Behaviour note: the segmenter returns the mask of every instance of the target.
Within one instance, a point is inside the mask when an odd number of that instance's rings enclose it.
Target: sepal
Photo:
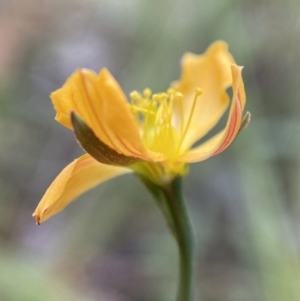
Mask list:
[[[142,162],[142,159],[121,154],[107,145],[103,142],[96,136],[94,132],[75,112],[71,112],[71,121],[76,138],[79,143],[85,151],[89,154],[95,159],[101,163],[110,165],[123,166],[128,166],[138,162]]]

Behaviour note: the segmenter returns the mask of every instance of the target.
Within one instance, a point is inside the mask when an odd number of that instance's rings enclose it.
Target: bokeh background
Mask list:
[[[67,77],[77,68],[84,67],[97,71],[105,65],[112,73],[127,93],[149,87],[154,91],[165,91],[170,82],[180,77],[180,57],[186,52],[202,53],[214,40],[221,39],[227,41],[238,64],[244,65],[244,78],[247,94],[247,108],[252,114],[251,124],[225,153],[201,163],[192,165],[184,183],[184,192],[192,215],[197,241],[197,301],[300,301],[300,120],[300,15],[299,2],[291,0],[229,0],[225,1],[167,0],[48,0],[0,0],[0,270],[0,301],[96,301],[168,301],[175,300],[177,280],[177,250],[161,214],[151,196],[133,175],[123,176],[100,186],[82,196],[64,211],[37,228],[31,215],[47,187],[62,168],[82,153],[71,132],[54,121],[54,113],[49,94],[62,85]]]

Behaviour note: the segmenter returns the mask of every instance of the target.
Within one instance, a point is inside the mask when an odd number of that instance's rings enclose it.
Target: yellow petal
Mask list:
[[[73,162],[66,167],[61,172],[52,183],[44,195],[33,214],[37,224],[39,224],[65,208],[67,205],[84,192],[105,181],[125,173],[131,172],[131,170],[124,168],[101,164],[90,156],[86,154],[73,161]]]
[[[202,161],[214,155],[216,155],[223,151],[230,145],[237,135],[242,124],[242,114],[246,101],[244,86],[241,73],[242,67],[236,65],[232,65],[231,68],[232,73],[233,91],[233,98],[231,106],[227,123],[225,129],[198,147],[195,148],[181,156],[178,160],[182,162],[197,162]]]
[[[229,101],[226,89],[231,85],[232,81],[230,66],[234,64],[234,60],[227,49],[228,47],[226,43],[221,41],[217,41],[211,45],[203,55],[197,55],[188,53],[183,56],[182,63],[182,74],[180,80],[172,84],[172,88],[183,93],[183,112],[185,123],[187,122],[191,109],[195,93],[195,88],[199,87],[203,91],[202,95],[198,98],[188,131],[183,142],[183,149],[188,149],[198,140],[206,134],[210,129],[216,125],[228,106]],[[175,114],[180,117],[180,109],[178,105],[175,108]]]
[[[88,125],[94,132],[98,138],[111,148],[124,155],[145,158],[147,152],[144,146],[140,135],[138,126],[131,113],[125,95],[120,87],[108,70],[102,69],[98,75],[91,70],[81,69],[72,74],[62,88],[59,89],[50,95],[57,113],[56,120],[68,128],[72,129],[70,118],[71,111],[76,112]]]

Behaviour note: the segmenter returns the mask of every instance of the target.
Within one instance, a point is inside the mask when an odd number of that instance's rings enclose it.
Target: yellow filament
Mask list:
[[[149,104],[145,113],[146,113],[146,117],[145,117],[143,129],[144,133],[144,140],[147,145],[149,142],[148,136],[149,136],[147,129],[151,127],[151,123],[150,115],[155,116],[155,114],[152,110],[153,107],[154,109],[154,101],[153,97],[150,101],[151,94],[152,96],[152,91],[148,88],[143,91],[143,94],[147,100],[149,100],[149,103]]]
[[[179,152],[182,144],[185,138],[189,128],[193,115],[195,110],[196,104],[198,97],[202,94],[202,90],[200,88],[196,88],[195,90],[195,94],[191,110],[189,115],[188,120],[185,127],[183,134],[182,134],[177,148],[177,152]]]
[[[170,95],[169,98],[169,104],[167,112],[168,116],[168,124],[171,125],[172,123],[173,109],[174,105],[175,91],[172,89],[168,89],[167,93]]]
[[[178,101],[179,105],[179,113],[180,117],[179,115],[180,121],[180,132],[182,135],[184,128],[183,130],[184,126],[184,117],[183,104],[182,102],[183,96],[180,92],[176,92],[175,95],[175,99]]]

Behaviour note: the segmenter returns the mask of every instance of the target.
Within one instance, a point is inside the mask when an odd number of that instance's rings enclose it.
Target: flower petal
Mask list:
[[[181,156],[178,160],[182,162],[197,162],[202,161],[214,155],[216,155],[223,151],[230,145],[237,135],[242,124],[242,113],[246,102],[246,98],[244,88],[241,72],[242,72],[242,67],[236,65],[232,65],[231,68],[232,73],[233,91],[233,98],[231,106],[227,123],[225,129],[198,147],[195,148]]]
[[[68,128],[72,129],[70,118],[71,111],[76,112],[88,125],[95,133],[98,138],[110,147],[118,152],[128,156],[143,158],[148,155],[144,146],[140,135],[138,126],[131,113],[125,96],[122,90],[116,81],[107,69],[102,69],[98,75],[91,70],[81,69],[72,74],[62,88],[59,89],[50,95],[57,113],[55,119]]]
[[[52,183],[44,195],[33,214],[37,224],[39,224],[65,208],[67,205],[84,192],[109,179],[132,171],[129,169],[101,164],[87,154],[85,154],[74,161],[66,167],[61,172]]]
[[[175,108],[175,113],[179,119],[180,113],[183,108],[184,122],[186,124],[190,114],[192,105],[194,100],[195,90],[198,86],[203,91],[202,95],[197,99],[197,103],[193,114],[189,128],[184,140],[182,149],[189,149],[193,144],[207,133],[211,129],[216,125],[228,106],[229,101],[226,89],[231,85],[232,81],[230,66],[234,63],[234,59],[228,51],[228,47],[226,43],[222,41],[217,41],[211,45],[203,55],[198,55],[187,53],[183,56],[182,63],[182,74],[180,80],[172,84],[172,88],[183,94],[183,99],[182,109],[178,105]]]

